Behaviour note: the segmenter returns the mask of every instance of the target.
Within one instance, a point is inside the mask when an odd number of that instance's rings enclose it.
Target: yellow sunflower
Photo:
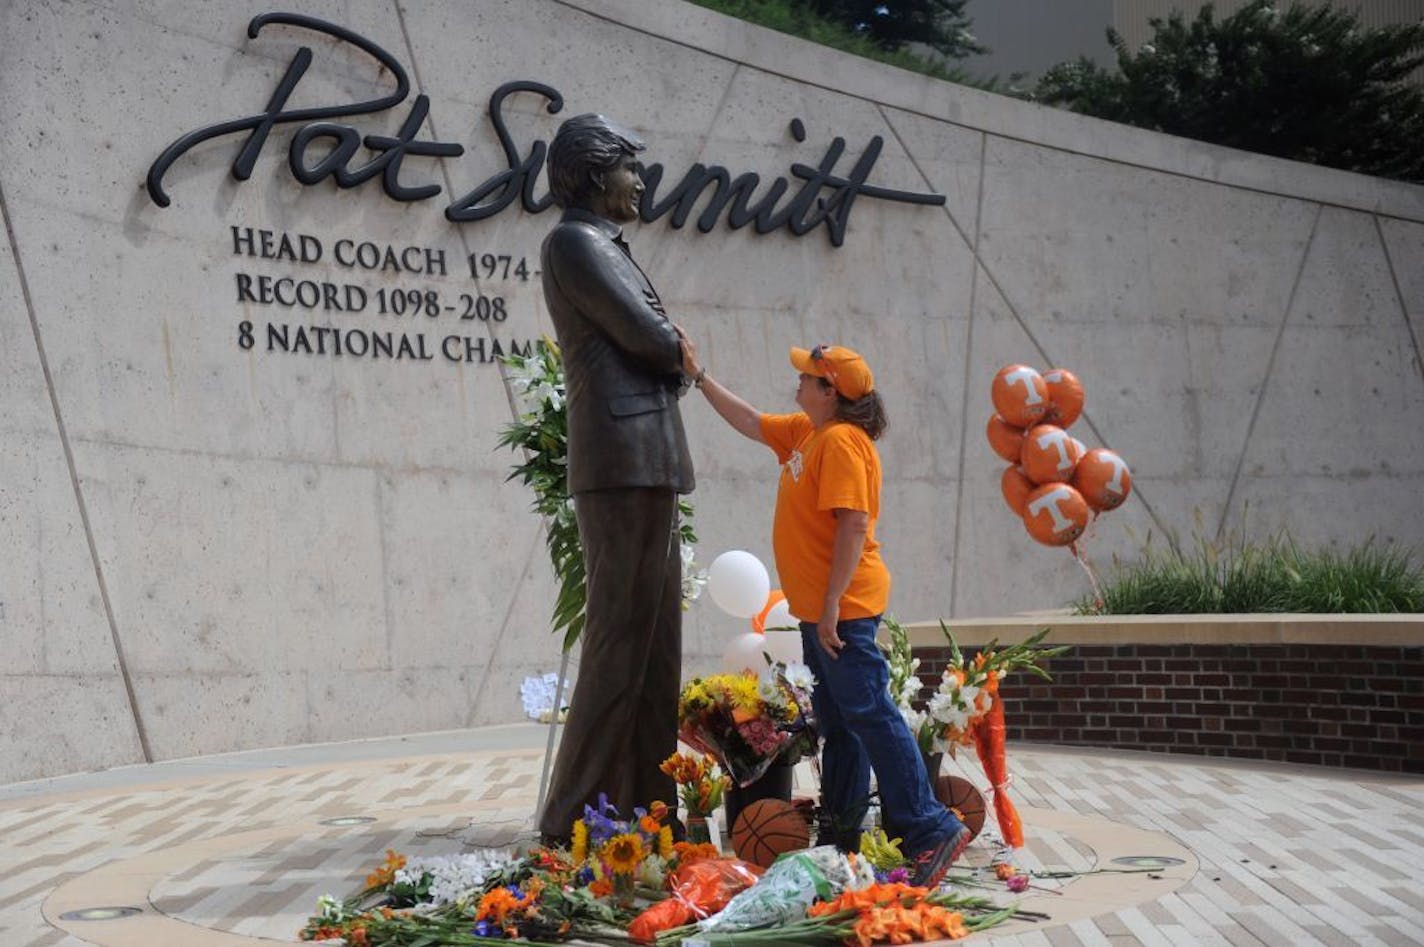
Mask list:
[[[640,836],[632,833],[624,833],[613,837],[604,844],[600,853],[603,861],[609,870],[616,874],[632,874],[647,854],[643,841]]]
[[[588,830],[587,826],[581,818],[573,822],[570,856],[575,865],[581,865],[587,857]]]

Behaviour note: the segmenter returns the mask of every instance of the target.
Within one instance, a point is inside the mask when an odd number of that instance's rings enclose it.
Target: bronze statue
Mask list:
[[[563,356],[567,394],[569,479],[587,573],[587,613],[579,673],[539,828],[546,841],[566,841],[574,821],[603,791],[624,817],[653,800],[675,802],[675,784],[657,768],[676,748],[676,715],[681,663],[681,563],[677,516],[677,495],[692,491],[695,481],[677,400],[687,388],[677,330],[667,317],[657,292],[633,259],[620,225],[636,220],[643,187],[635,156],[645,145],[634,133],[599,115],[588,114],[564,121],[549,148],[547,167],[551,192],[564,213],[542,247],[542,283]]]

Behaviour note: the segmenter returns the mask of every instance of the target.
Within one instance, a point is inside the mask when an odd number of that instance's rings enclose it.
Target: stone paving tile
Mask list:
[[[46,925],[39,907],[54,889],[100,867],[237,835],[297,826],[291,837],[255,843],[240,853],[206,857],[176,867],[149,891],[155,905],[187,920],[244,935],[291,941],[318,888],[340,894],[355,886],[387,847],[445,853],[461,845],[506,845],[529,836],[543,731],[532,727],[528,748],[406,759],[407,745],[392,748],[392,758],[273,771],[222,772],[211,777],[58,796],[36,796],[0,802],[0,943],[5,947],[80,947],[87,942]],[[1424,780],[1301,767],[1256,766],[1193,758],[1017,746],[1010,748],[1015,798],[1026,806],[1091,817],[1166,835],[1194,853],[1201,869],[1185,884],[1155,899],[1066,923],[1048,922],[978,935],[973,941],[1005,947],[1100,947],[1104,945],[1387,945],[1424,943],[1424,899],[1415,880],[1424,876]],[[1035,830],[1030,822],[1026,866],[1090,867],[1095,854],[1069,835]],[[330,816],[462,806],[481,812],[475,821],[447,812],[357,831],[328,829],[316,823]],[[971,848],[970,864],[986,864],[993,851],[991,828]],[[948,764],[981,786],[986,783],[969,753]],[[1051,912],[1054,895],[1038,894],[1032,907]],[[1043,882],[1072,894],[1072,882]]]

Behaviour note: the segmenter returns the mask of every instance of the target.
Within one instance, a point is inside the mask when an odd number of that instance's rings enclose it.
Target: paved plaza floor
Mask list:
[[[436,855],[529,842],[546,730],[531,724],[201,758],[0,787],[0,944],[4,947],[251,947],[294,941],[320,894],[349,895],[390,847],[408,854]],[[1040,881],[1019,903],[1050,917],[1038,922],[1015,921],[968,940],[993,945],[1424,945],[1424,779],[1362,772],[1018,744],[1009,747],[1013,788],[1029,836],[1022,867],[1073,872],[1071,877]],[[984,870],[994,851],[988,830],[971,847],[958,874],[998,886]],[[129,917],[95,920],[66,920],[68,912],[111,907],[139,909]],[[984,786],[971,756],[948,765]],[[1115,870],[1144,860],[1155,870],[1129,874]],[[810,772],[800,768],[797,791],[807,791]]]

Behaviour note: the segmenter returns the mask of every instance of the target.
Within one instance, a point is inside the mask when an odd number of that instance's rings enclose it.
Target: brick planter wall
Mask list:
[[[1424,647],[1302,643],[1278,644],[1124,644],[1083,644],[1045,665],[1054,678],[1050,683],[1021,672],[1011,675],[1002,687],[1010,740],[1198,754],[1416,773],[1424,772]],[[938,682],[949,649],[919,646],[913,651],[922,661],[919,673],[925,683]],[[1071,635],[1052,634],[1048,644],[1073,644]],[[963,649],[971,657],[978,649],[967,644]]]

